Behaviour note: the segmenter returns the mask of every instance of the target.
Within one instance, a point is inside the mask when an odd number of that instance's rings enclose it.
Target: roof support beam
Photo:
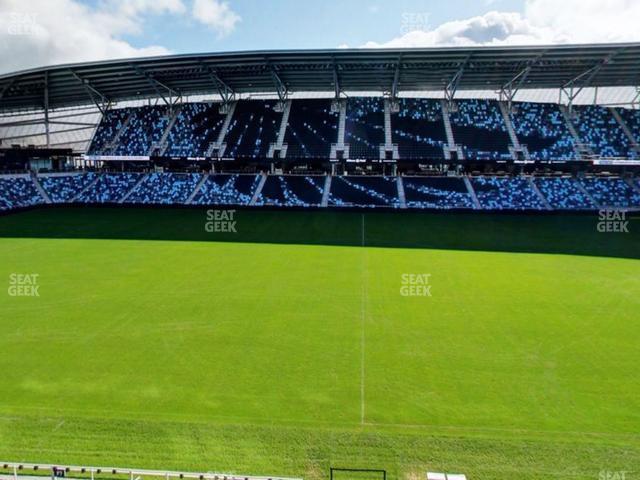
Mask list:
[[[174,103],[171,97],[174,96],[178,99],[182,96],[173,89],[154,78],[154,77],[136,65],[130,64],[131,68],[139,75],[146,79],[159,96],[169,107],[173,107]],[[161,92],[160,88],[167,90],[169,93],[169,101]]]
[[[532,67],[533,66],[529,65],[521,71],[508,82],[500,88],[500,96],[507,99],[508,105],[509,110],[511,110],[513,100],[522,85],[525,81],[531,71]]]
[[[81,77],[75,72],[73,70],[69,70],[73,77],[77,79],[83,86],[88,95],[91,100],[96,106],[103,116],[109,107],[110,103],[107,97],[100,92],[92,86],[88,80]],[[101,101],[101,103],[96,100],[96,95]]]
[[[581,93],[583,89],[589,87],[594,79],[603,67],[613,60],[616,56],[624,51],[624,49],[620,49],[609,53],[606,57],[593,66],[563,84],[560,88],[560,99],[563,93],[565,94],[568,100],[568,109],[571,114],[573,110],[573,103],[576,97]]]
[[[202,62],[201,63],[202,67],[205,69],[209,77],[213,82],[218,93],[222,99],[223,105],[227,105],[234,100],[236,95],[234,89],[229,86],[220,76],[216,70]]]
[[[522,69],[510,80],[501,87],[500,92],[500,97],[503,97],[507,99],[509,111],[511,110],[513,99],[514,101],[515,96],[520,89],[535,66],[540,63],[547,51],[548,50],[543,50],[533,58],[527,61],[526,66]]]
[[[340,97],[342,92],[341,87],[340,78],[338,70],[338,66],[335,60],[335,58],[333,58],[333,76],[334,96],[337,101]]]
[[[444,90],[445,99],[446,99],[450,106],[453,102],[455,94],[465,69],[471,57],[471,54],[469,54],[464,61],[460,63],[457,70],[454,75],[445,87]]]
[[[280,102],[283,103],[288,99],[289,92],[287,86],[282,80],[278,73],[276,68],[271,64],[267,62],[268,67],[270,71],[271,77],[274,83]]]
[[[402,59],[402,55],[400,55],[395,68],[394,77],[393,83],[391,87],[390,96],[392,102],[396,102],[399,91],[400,79]]]

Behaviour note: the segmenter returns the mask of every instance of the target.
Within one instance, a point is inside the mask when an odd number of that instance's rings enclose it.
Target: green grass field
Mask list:
[[[632,220],[629,234],[598,234],[595,216],[545,216],[239,211],[236,233],[206,233],[204,210],[181,210],[60,208],[31,211],[0,218],[0,448],[0,460],[62,463],[299,476],[315,480],[327,478],[329,466],[387,468],[392,479],[422,480],[426,471],[464,472],[471,479],[598,478],[601,471],[627,471],[627,479],[640,478],[640,220]],[[39,297],[11,297],[7,290],[11,273],[38,273]],[[431,296],[401,296],[402,274],[430,274]]]

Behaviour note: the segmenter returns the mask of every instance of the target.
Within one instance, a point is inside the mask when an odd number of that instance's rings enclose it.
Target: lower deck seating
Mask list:
[[[348,176],[342,177],[333,177],[331,187],[328,205],[335,206],[391,207],[400,207],[400,202],[397,193],[397,183],[395,177],[372,177]]]
[[[0,177],[0,211],[31,206],[44,203],[44,200],[36,189],[35,185],[30,177],[26,176],[16,176]]]
[[[239,175],[220,174],[216,175],[210,175],[203,184],[191,203],[199,205],[249,205],[251,200],[260,180],[260,175],[250,174]]]
[[[270,175],[267,178],[259,196],[255,205],[291,206],[298,206],[302,207],[313,206],[318,206],[321,204],[324,188],[325,176],[274,176]]]
[[[529,183],[526,178],[494,177],[475,177],[471,181],[477,197],[482,209],[499,210],[543,210],[544,206]]]
[[[77,174],[59,175],[41,176],[39,181],[44,190],[50,198],[52,202],[57,203],[71,202],[77,196],[96,179],[96,174],[91,172]]]
[[[459,178],[443,177],[403,177],[403,183],[407,208],[434,208],[443,209],[466,208],[473,208],[473,203],[465,184],[463,180]]]
[[[127,198],[126,203],[157,204],[181,204],[185,203],[196,187],[201,177],[199,174],[161,173],[152,173],[132,191],[131,195]]]
[[[572,178],[537,178],[533,181],[552,208],[564,210],[586,210],[593,209],[595,206],[579,187],[576,180]]]
[[[601,208],[636,208],[640,207],[640,194],[629,185],[625,180],[618,178],[587,178],[580,180],[584,187],[598,204]]]
[[[83,203],[117,203],[133,188],[140,179],[143,174],[135,173],[130,173],[108,173],[102,174],[92,186],[83,192],[77,197],[76,202]]]
[[[402,177],[402,190],[397,177],[381,176],[333,176],[327,198],[329,207],[383,207],[398,208],[402,206],[399,192],[403,190],[407,208],[420,209],[469,209],[475,207],[472,192],[476,195],[481,209],[489,210],[543,210],[550,207],[555,210],[640,209],[640,179],[625,179],[613,176],[578,179],[566,177],[510,177],[476,176],[468,180],[474,192],[468,191],[464,177],[457,176],[437,177]],[[272,175],[244,174],[222,174],[160,173],[87,173],[38,176],[38,181],[54,204],[81,203],[117,203],[126,198],[126,204],[181,204],[190,203],[196,205],[249,205],[255,196],[255,206],[306,207],[317,207],[322,205],[327,177],[322,175]],[[46,203],[36,181],[27,175],[0,175],[0,207],[3,211]],[[264,177],[265,181],[259,194],[256,190]]]

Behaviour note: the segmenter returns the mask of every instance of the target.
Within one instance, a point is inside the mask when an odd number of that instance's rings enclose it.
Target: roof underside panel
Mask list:
[[[537,89],[562,87],[566,85],[607,87],[640,85],[640,43],[628,44],[568,45],[540,47],[498,47],[407,49],[275,51],[179,55],[149,58],[117,60],[47,67],[0,76],[0,111],[40,109],[45,105],[45,91],[48,84],[48,102],[51,109],[95,102],[112,102],[153,97],[169,99],[180,96],[217,93],[222,87],[237,93],[272,93],[283,87],[290,92],[335,91],[337,82],[341,91],[391,91],[395,82],[398,91],[425,91],[442,90],[456,78],[458,90],[498,90],[516,79],[519,88]]]

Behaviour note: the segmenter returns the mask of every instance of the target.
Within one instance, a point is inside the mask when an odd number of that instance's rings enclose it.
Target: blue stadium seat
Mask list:
[[[511,118],[514,129],[521,144],[526,146],[532,159],[545,161],[552,160],[572,160],[576,158],[574,146],[574,140],[567,126],[564,116],[557,105],[538,103],[514,103]]]
[[[95,133],[90,147],[88,153],[92,155],[108,154],[111,152],[104,151],[109,143],[114,140],[119,130],[121,129],[130,113],[132,109],[124,108],[120,109],[108,110],[103,116],[99,125]]]
[[[482,209],[497,210],[542,210],[545,208],[541,201],[529,184],[527,180],[523,178],[499,177],[475,177],[470,180]]]
[[[132,189],[142,176],[142,174],[136,173],[130,173],[105,173],[100,175],[96,183],[79,195],[75,202],[84,203],[117,203]]]
[[[401,205],[397,193],[396,177],[338,176],[332,178],[331,186],[328,204],[332,206],[392,207],[397,208]]]
[[[260,175],[250,174],[239,175],[217,174],[208,176],[208,177],[192,201],[193,204],[204,205],[249,205],[255,191],[260,181]]]
[[[630,142],[622,129],[614,117],[608,109],[598,106],[582,106],[573,108],[575,116],[574,122],[579,136],[583,143],[589,146],[594,152],[594,153],[603,157],[628,157],[632,156],[630,150]]]
[[[319,99],[312,100],[293,100],[291,106],[284,142],[287,146],[287,158],[328,158],[330,154],[331,144],[337,142],[338,112],[331,112],[331,100]]]
[[[640,145],[640,110],[634,109],[618,108],[617,110],[627,125],[634,139],[634,142],[638,145]],[[637,152],[631,151],[629,155],[636,158],[640,156]]]
[[[598,204],[603,208],[636,208],[640,207],[640,194],[631,187],[627,182],[620,178],[586,178],[580,180],[584,187]]]
[[[131,118],[120,136],[118,144],[113,153],[119,156],[145,156],[149,154],[152,146],[156,143],[160,141],[169,121],[169,112],[167,107],[163,106],[145,106],[140,108],[130,109],[132,113]]]
[[[0,179],[0,211],[37,205],[44,203],[44,199],[39,194],[31,178],[27,176],[2,176]]]
[[[349,157],[353,159],[362,158],[380,158],[380,145],[385,143],[384,126],[384,101],[380,98],[356,97],[348,99],[347,104],[345,123],[345,143],[349,145],[350,152]]]
[[[536,178],[534,181],[536,185],[553,209],[568,210],[591,210],[596,207],[577,185],[577,180],[572,178]]]
[[[392,142],[398,145],[400,159],[407,160],[434,159],[444,159],[443,147],[448,144],[442,113],[440,101],[427,99],[399,99],[399,112],[392,116]]]
[[[450,118],[455,142],[462,145],[465,158],[475,160],[508,160],[512,158],[509,150],[510,140],[504,120],[496,101],[486,100],[460,100],[456,102],[457,110],[450,113]]]
[[[259,196],[256,201],[256,205],[289,206],[307,207],[312,206],[318,206],[321,204],[324,188],[325,176],[300,176],[296,175],[282,176],[283,175],[274,176],[270,175],[267,178]]]
[[[132,191],[131,195],[127,198],[126,203],[157,204],[184,204],[195,189],[202,176],[197,174],[163,173],[152,173]]]
[[[443,209],[466,208],[473,208],[473,203],[465,184],[461,178],[444,177],[403,177],[403,183],[407,208],[430,208]]]
[[[239,101],[236,105],[233,117],[224,140],[227,146],[224,156],[239,158],[266,158],[270,144],[276,142],[282,117],[282,113],[275,111],[276,101],[269,101],[246,100],[248,101]]]
[[[53,203],[65,203],[70,202],[96,179],[96,174],[91,172],[76,174],[50,175],[40,175],[39,180],[40,184]]]
[[[216,142],[226,116],[219,113],[220,103],[189,103],[183,105],[167,137],[167,148],[165,154],[173,156],[202,157],[206,155],[210,144]]]

